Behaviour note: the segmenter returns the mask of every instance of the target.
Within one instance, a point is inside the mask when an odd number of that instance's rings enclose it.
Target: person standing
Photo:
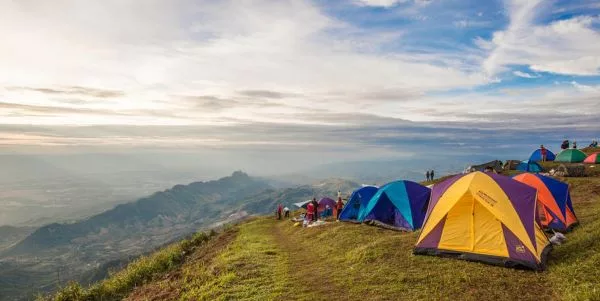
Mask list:
[[[341,212],[342,212],[344,205],[343,201],[342,200],[341,196],[337,198],[339,199],[338,200],[336,204],[336,219],[339,220]]]
[[[547,151],[544,146],[545,145],[541,145],[540,148],[541,156],[542,158],[542,162],[546,162],[547,152]]]
[[[309,202],[307,206],[307,211],[306,220],[310,221],[314,221],[315,209],[314,204],[311,202]]]
[[[278,220],[281,220],[282,218],[282,214],[283,208],[282,204],[279,204],[277,208],[277,214]]]
[[[577,149],[577,143],[575,140],[573,143],[573,149]]]
[[[430,181],[430,171],[428,170],[427,169],[426,176],[427,181]]]
[[[434,176],[434,170],[431,170],[430,175],[431,181],[433,181],[435,177]]]
[[[318,213],[319,215],[318,209],[319,205],[316,199],[317,198],[313,198],[312,203],[314,208],[313,221],[317,221],[318,219]]]

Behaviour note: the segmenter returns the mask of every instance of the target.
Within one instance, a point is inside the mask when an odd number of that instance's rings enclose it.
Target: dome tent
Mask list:
[[[584,163],[589,163],[591,164],[600,163],[600,153],[596,153],[589,155],[584,161]]]
[[[537,189],[538,193],[538,204],[537,208],[542,226],[549,229],[560,231],[567,231],[578,223],[577,218],[574,212],[569,190],[569,185],[555,179],[537,174],[524,173],[513,177],[513,179]]]
[[[414,250],[414,254],[446,256],[510,267],[544,270],[548,252],[553,248],[536,218],[536,189],[505,176],[490,173],[475,172],[456,176],[434,186],[422,230]]]
[[[328,206],[332,209],[335,208],[336,203],[333,199],[326,197],[324,197],[318,201],[318,212],[321,212],[325,210],[327,205]]]
[[[537,149],[531,154],[529,160],[534,161],[542,161],[542,156],[541,149]],[[550,150],[546,149],[546,161],[554,161],[556,157],[556,155],[552,152]]]
[[[378,188],[373,186],[365,186],[354,191],[340,214],[340,221],[357,221],[358,216],[361,209],[365,207],[373,196],[377,192]]]
[[[556,157],[555,161],[559,162],[578,163],[582,162],[586,159],[587,155],[581,151],[577,149],[567,149],[562,151],[561,151]]]
[[[543,169],[537,162],[530,160],[526,161],[523,161],[518,164],[516,168],[516,170],[521,171],[538,173],[543,171]]]
[[[382,186],[377,192],[369,201],[365,208],[359,212],[358,221],[371,223],[396,230],[412,231],[421,228],[431,191],[430,189],[417,183],[409,181],[395,181]]]

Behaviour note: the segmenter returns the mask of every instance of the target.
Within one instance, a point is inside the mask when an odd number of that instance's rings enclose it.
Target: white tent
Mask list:
[[[308,200],[303,202],[294,203],[294,207],[295,206],[299,208],[306,208],[306,205],[313,200]]]

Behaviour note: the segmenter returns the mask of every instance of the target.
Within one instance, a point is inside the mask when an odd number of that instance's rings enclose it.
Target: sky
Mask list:
[[[568,1],[546,0],[357,0],[350,1],[310,0],[245,1],[157,0],[0,0],[0,153],[135,152],[153,150],[186,151],[208,151],[238,158],[260,158],[260,164],[268,164],[270,158],[301,167],[312,160],[319,162],[471,154],[522,154],[546,142],[554,150],[565,137],[586,146],[600,134],[600,2],[589,0]]]

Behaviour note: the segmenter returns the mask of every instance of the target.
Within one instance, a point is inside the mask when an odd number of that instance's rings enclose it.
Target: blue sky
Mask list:
[[[554,145],[565,137],[586,144],[600,133],[600,3],[596,1],[504,0],[359,0],[349,1],[301,0],[261,1],[123,0],[87,1],[61,0],[50,3],[39,1],[0,1],[0,34],[5,41],[0,45],[0,152],[132,151],[166,149],[196,149],[219,150],[232,154],[248,152],[277,153],[282,164],[293,160],[299,150],[311,149],[307,157],[320,161],[401,158],[433,153],[488,155],[501,148],[503,155],[519,155],[541,143]]]

